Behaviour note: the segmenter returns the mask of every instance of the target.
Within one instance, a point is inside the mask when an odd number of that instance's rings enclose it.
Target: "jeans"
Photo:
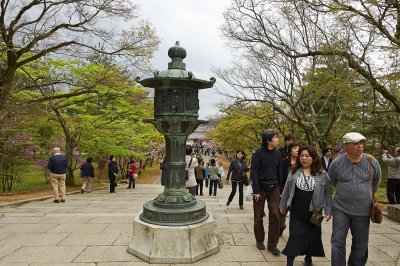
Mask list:
[[[267,200],[269,214],[268,237],[268,247],[276,247],[278,243],[280,235],[280,218],[279,211],[280,193],[279,186],[276,186],[275,190],[267,192],[260,192],[261,198],[258,202],[253,198],[254,220],[254,231],[255,237],[257,242],[264,242],[265,236],[265,232],[263,223],[263,219],[265,202]]]
[[[388,178],[387,181],[387,196],[389,204],[400,204],[400,179]]]
[[[350,255],[348,261],[348,266],[361,266],[366,265],[368,257],[368,242],[369,236],[370,216],[356,216],[348,214],[335,208],[334,207],[333,212],[332,239],[331,237],[332,250],[331,254],[332,266],[346,266],[346,239],[349,228],[352,235],[352,242]]]
[[[239,186],[239,206],[243,206],[243,181],[241,182],[237,182],[233,181],[231,182],[232,186],[232,190],[229,196],[228,201],[229,202],[231,202],[233,199],[235,195],[237,190],[237,186]]]
[[[129,179],[128,189],[129,188],[134,189],[135,187],[135,178],[134,180],[133,176],[128,177]]]
[[[218,185],[219,180],[210,180],[209,189],[209,194],[211,197],[212,193],[214,197],[215,196],[217,195],[217,191]],[[214,187],[214,191],[213,193],[213,189]]]
[[[196,195],[196,186],[192,186],[194,187],[187,187],[189,193],[195,197]]]

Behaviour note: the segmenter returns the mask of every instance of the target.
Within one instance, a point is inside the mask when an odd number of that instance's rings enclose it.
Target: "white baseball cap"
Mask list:
[[[346,134],[343,136],[343,142],[344,144],[349,143],[357,143],[361,141],[365,141],[366,139],[362,134],[355,132],[351,132]]]

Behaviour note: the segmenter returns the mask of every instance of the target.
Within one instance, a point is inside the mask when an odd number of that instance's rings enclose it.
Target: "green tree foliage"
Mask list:
[[[148,92],[137,86],[124,69],[115,64],[105,61],[101,64],[96,62],[81,62],[72,60],[50,59],[40,68],[25,69],[26,79],[30,79],[32,87],[36,83],[36,90],[24,91],[14,94],[15,98],[24,99],[29,102],[36,103],[38,107],[45,110],[48,123],[36,127],[36,131],[41,137],[50,138],[47,146],[59,145],[64,148],[69,161],[67,177],[67,184],[73,185],[74,181],[73,173],[80,165],[83,159],[79,156],[82,152],[89,156],[93,156],[104,161],[107,156],[111,154],[121,157],[130,157],[141,158],[147,151],[149,142],[160,143],[162,138],[151,125],[143,124],[142,119],[152,117],[152,100],[147,98]],[[65,142],[61,145],[56,143],[54,135],[61,137]],[[84,89],[86,93],[79,93]],[[70,97],[63,97],[66,93]],[[53,78],[59,82],[53,82]],[[52,84],[47,86],[42,84]]]
[[[159,41],[153,29],[149,23],[135,20],[137,13],[137,7],[129,0],[79,0],[57,1],[17,0],[9,0],[0,2],[0,89],[0,122],[7,116],[9,106],[7,102],[14,92],[24,89],[34,89],[30,87],[19,86],[17,71],[37,61],[51,56],[56,58],[72,56],[74,58],[85,58],[87,54],[95,52],[125,59],[131,68],[144,69],[148,68],[148,60],[158,45]],[[72,96],[59,94],[55,98]],[[74,94],[86,93],[84,90]],[[56,85],[59,81],[52,80]],[[40,79],[36,81],[40,83]]]
[[[211,134],[211,138],[216,141],[219,147],[232,152],[239,149],[242,149],[248,152],[260,146],[262,142],[261,139],[261,133],[268,128],[275,128],[280,125],[276,124],[278,120],[276,116],[273,116],[272,107],[265,103],[241,103],[243,104],[234,105],[221,109],[222,114],[217,125]]]

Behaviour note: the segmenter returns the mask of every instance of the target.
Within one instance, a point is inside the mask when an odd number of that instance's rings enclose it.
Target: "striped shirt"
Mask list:
[[[360,216],[369,216],[371,206],[372,198],[371,188],[369,176],[369,162],[367,158],[367,154],[364,153],[361,160],[356,163],[351,162],[348,158],[346,154],[344,154],[336,158],[331,164],[328,171],[332,186],[336,188],[336,192],[333,203],[333,207],[351,215]],[[374,190],[376,191],[381,180],[381,169],[378,161],[374,158],[372,158],[372,167],[374,183]]]

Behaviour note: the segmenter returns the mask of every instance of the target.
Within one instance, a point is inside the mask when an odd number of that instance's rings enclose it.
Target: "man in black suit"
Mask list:
[[[326,148],[323,148],[323,156],[321,158],[322,163],[324,171],[328,171],[330,165],[333,160],[331,157],[332,157],[332,148],[328,147],[324,147]]]

